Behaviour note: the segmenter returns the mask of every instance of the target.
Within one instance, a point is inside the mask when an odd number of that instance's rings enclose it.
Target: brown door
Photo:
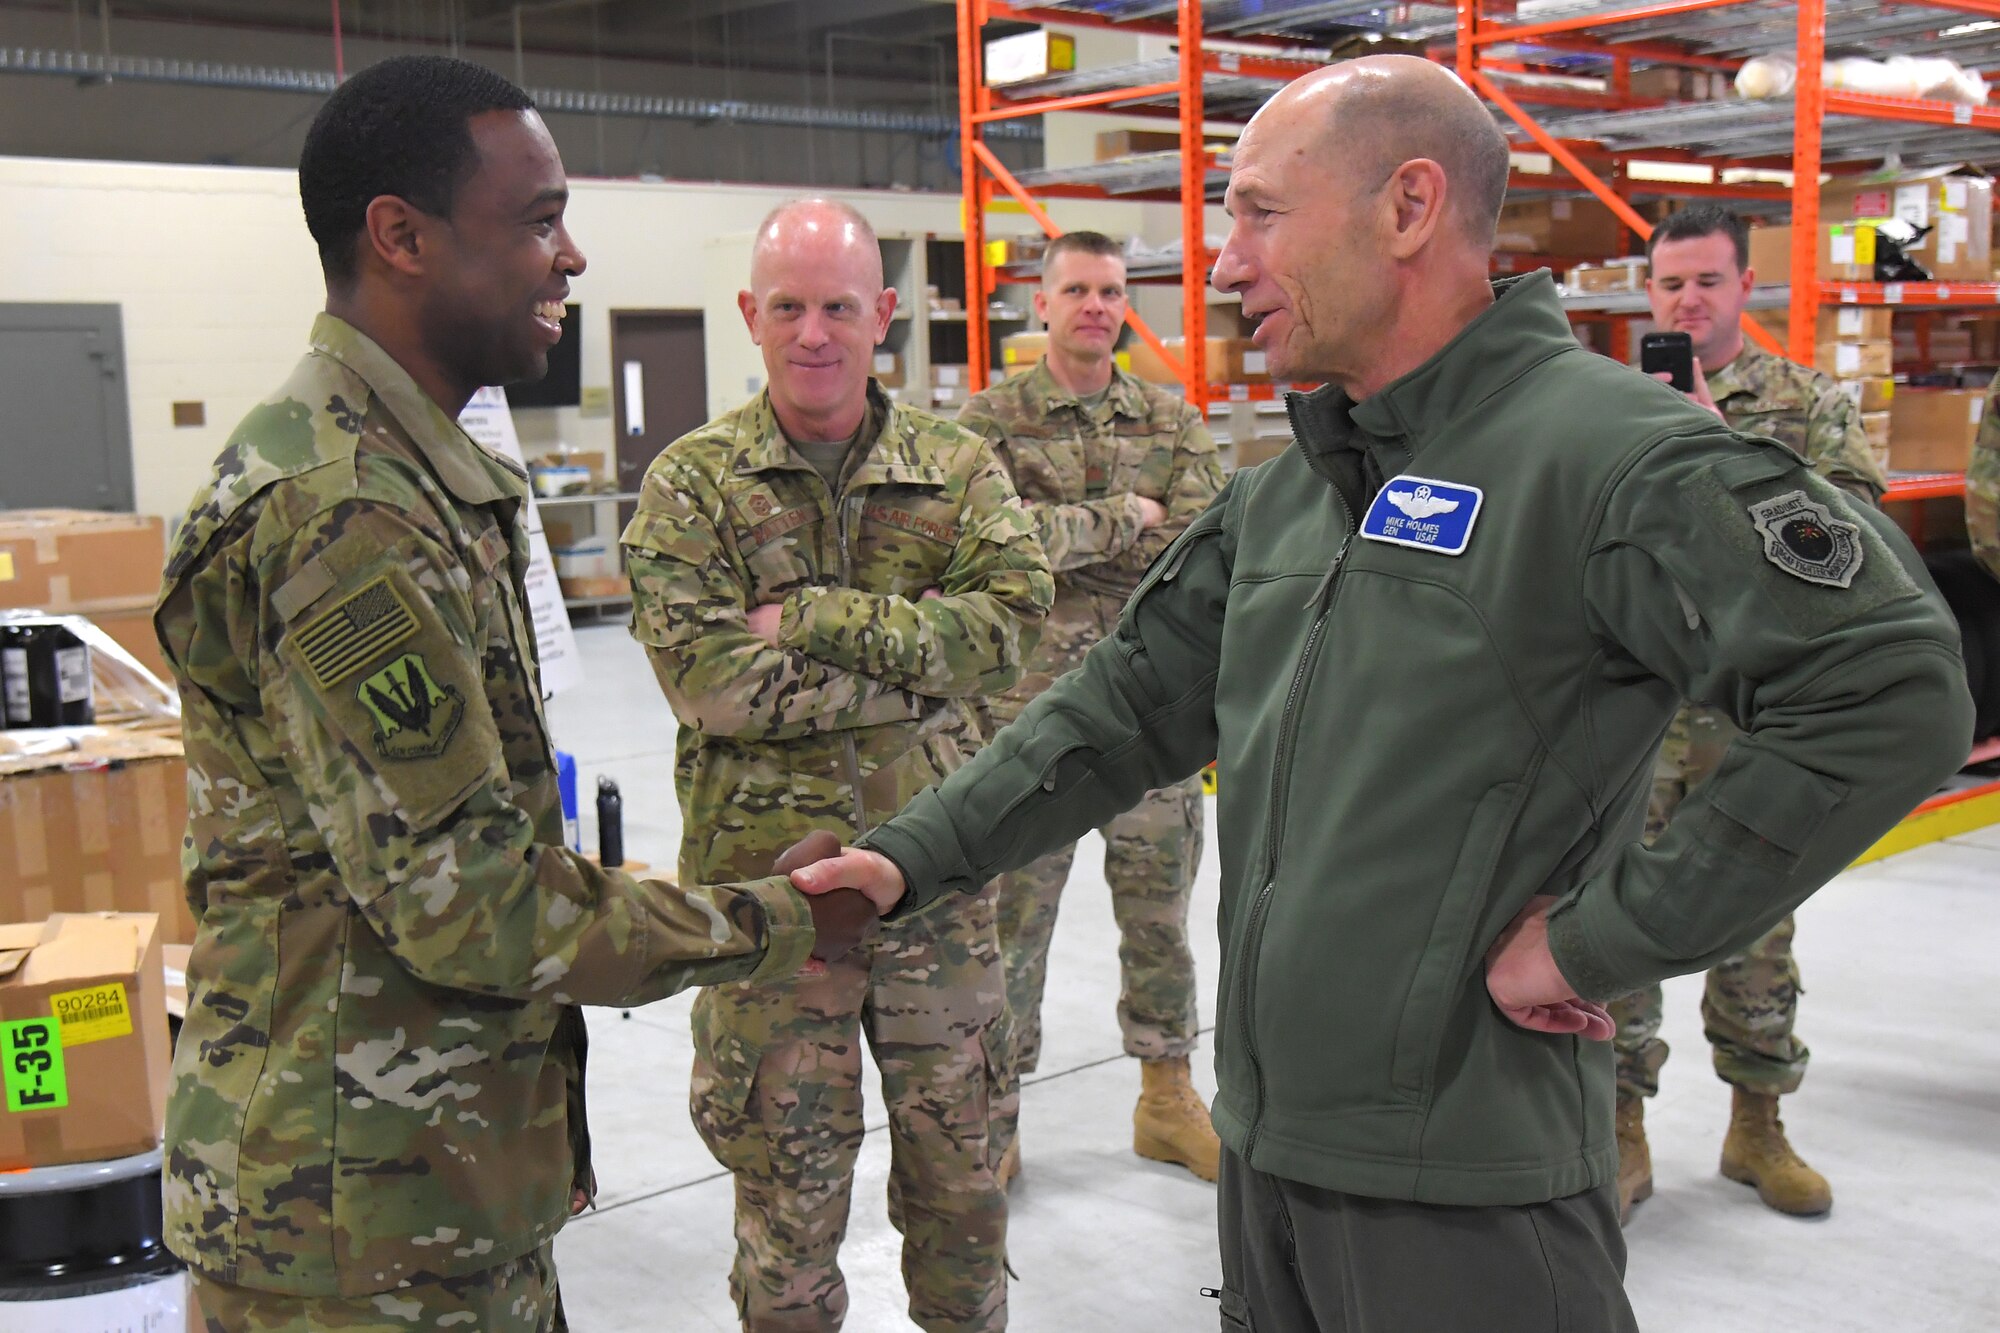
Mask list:
[[[637,491],[647,467],[669,443],[707,422],[707,402],[703,318],[700,311],[612,311],[612,372],[619,491]]]

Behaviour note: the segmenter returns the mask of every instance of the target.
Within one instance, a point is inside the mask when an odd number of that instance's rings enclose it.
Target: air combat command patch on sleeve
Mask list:
[[[1835,517],[1827,506],[1811,499],[1800,489],[1749,505],[1748,513],[1763,539],[1766,558],[1786,572],[1811,583],[1848,589],[1862,566],[1864,553],[1858,525]]]
[[[386,759],[405,760],[432,758],[442,754],[464,716],[465,702],[457,688],[438,684],[420,653],[406,653],[361,681],[356,695],[374,722],[373,744],[378,754]]]

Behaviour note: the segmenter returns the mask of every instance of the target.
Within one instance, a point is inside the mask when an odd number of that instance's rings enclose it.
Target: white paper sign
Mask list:
[[[530,564],[524,582],[531,622],[535,633],[543,689],[551,696],[582,682],[583,675],[572,630],[535,500],[531,492],[522,515],[529,534]],[[525,468],[526,464],[505,395],[498,387],[478,390],[458,420],[462,429],[477,443]]]

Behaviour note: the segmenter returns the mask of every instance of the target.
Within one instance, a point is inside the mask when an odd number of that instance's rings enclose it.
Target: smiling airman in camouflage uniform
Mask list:
[[[1776,1099],[1798,1090],[1808,1062],[1809,1049],[1794,1033],[1801,985],[1793,950],[1794,920],[1788,916],[1748,949],[1709,970],[1701,1007],[1717,1075],[1736,1089],[1731,1135],[1724,1148],[1723,1173],[1744,1179],[1744,1156],[1756,1156],[1763,1199],[1778,1210],[1811,1216],[1831,1208],[1831,1187],[1793,1152],[1776,1117]],[[1715,407],[1734,430],[1783,441],[1831,482],[1864,503],[1877,503],[1887,486],[1869,448],[1856,403],[1831,376],[1765,351],[1742,334],[1725,308],[1741,349],[1704,378]],[[1651,1195],[1650,1152],[1643,1135],[1643,1099],[1654,1095],[1670,1048],[1658,1035],[1662,1024],[1662,990],[1656,985],[1607,1006],[1616,1023],[1621,1210]],[[1687,794],[1716,771],[1738,731],[1719,710],[1690,704],[1674,717],[1657,759],[1644,836],[1649,842],[1663,830]],[[1688,239],[1668,226],[1654,239],[1657,280],[1661,240]]]
[[[780,208],[761,231],[755,281],[773,387],[667,447],[647,471],[637,513],[622,537],[634,588],[634,627],[679,722],[675,773],[684,826],[679,868],[686,883],[736,880],[766,873],[779,853],[816,829],[850,842],[954,769],[982,743],[976,701],[1016,679],[1054,592],[1032,521],[987,445],[950,421],[889,401],[867,376],[874,337],[854,323],[884,298],[874,238],[856,213],[818,200]],[[838,1329],[849,1301],[838,1262],[863,1128],[861,1035],[879,1066],[892,1130],[890,1215],[903,1234],[910,1315],[925,1330],[985,1331],[1005,1327],[1005,1197],[994,1179],[987,1120],[1007,1095],[1005,997],[989,891],[963,907],[895,923],[823,975],[710,989],[694,1005],[693,1121],[711,1153],[736,1176],[736,1255],[729,1286],[747,1330]],[[776,399],[789,369],[769,330],[804,323],[836,334],[803,353],[843,378],[838,400],[860,420],[821,473],[781,427]],[[782,606],[769,641],[753,628],[753,613]]]
[[[779,880],[693,891],[598,868],[566,848],[527,600],[526,476],[473,442],[452,419],[478,386],[543,374],[557,297],[585,261],[565,230],[561,160],[526,95],[487,69],[445,57],[397,57],[359,73],[326,101],[308,134],[300,172],[301,199],[327,275],[327,306],[291,379],[240,423],[177,528],[155,624],[181,698],[188,782],[184,878],[197,928],[165,1119],[164,1237],[185,1262],[212,1333],[461,1327],[489,1333],[543,1333],[563,1326],[552,1241],[594,1187],[583,1107],[584,1003],[634,1005],[703,983],[789,975],[822,946],[812,921],[835,918]]]
[[[994,728],[1004,725],[1115,628],[1123,605],[1153,560],[1218,494],[1223,483],[1216,449],[1196,410],[1183,399],[1120,370],[1109,360],[1107,343],[1098,373],[1110,372],[1105,392],[1089,402],[1058,382],[1046,357],[1032,369],[983,391],[965,406],[958,420],[990,441],[1036,520],[1057,579],[1057,599],[1023,681],[988,705]],[[1187,1166],[1204,1179],[1214,1179],[1220,1149],[1205,1108],[1186,1077],[1198,1029],[1195,968],[1187,932],[1190,898],[1202,851],[1204,799],[1197,779],[1155,792],[1101,830],[1106,846],[1105,873],[1120,934],[1119,1021],[1127,1054],[1142,1060],[1142,1096],[1135,1110],[1135,1147],[1142,1155]],[[1038,1068],[1048,956],[1059,904],[1076,853],[1074,844],[1002,878],[999,896],[1000,933],[1014,1023],[1016,1081]],[[1068,351],[1076,316],[1104,313],[1113,334],[1123,315],[1123,264],[1115,245],[1094,232],[1068,233],[1046,254],[1043,302],[1053,356]],[[1015,1123],[1011,1117],[997,1125],[1010,1176],[1021,1160]],[[1142,517],[1141,496],[1164,508],[1164,518],[1148,526]]]
[[[1972,549],[1982,565],[1995,579],[2000,579],[2000,375],[1996,375],[1984,405],[1984,412],[1969,463],[1965,483],[1966,523]]]

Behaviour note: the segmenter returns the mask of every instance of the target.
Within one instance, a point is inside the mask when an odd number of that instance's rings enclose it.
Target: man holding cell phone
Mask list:
[[[1671,214],[1649,238],[1649,300],[1657,331],[1643,339],[1641,369],[1680,388],[1739,432],[1778,439],[1800,454],[1821,476],[1861,500],[1878,501],[1886,484],[1869,451],[1856,404],[1832,377],[1760,349],[1745,339],[1741,320],[1756,276],[1748,265],[1748,230],[1740,215],[1706,203]],[[1755,1186],[1766,1205],[1790,1215],[1815,1216],[1831,1210],[1829,1184],[1791,1149],[1778,1116],[1777,1099],[1799,1088],[1810,1052],[1794,1034],[1800,984],[1792,949],[1793,920],[1788,916],[1747,950],[1708,971],[1702,1013],[1718,1076],[1733,1087],[1732,1120],[1721,1158],[1724,1176]],[[1643,1131],[1643,1099],[1655,1094],[1668,1047],[1660,1038],[1661,990],[1653,985],[1608,1006],[1617,1023],[1620,1216],[1652,1193],[1650,1155]],[[1689,704],[1675,717],[1656,763],[1646,828],[1648,842],[1659,834],[1689,791],[1713,774],[1737,730],[1718,709]],[[1685,338],[1693,359],[1675,367],[1677,334]]]

